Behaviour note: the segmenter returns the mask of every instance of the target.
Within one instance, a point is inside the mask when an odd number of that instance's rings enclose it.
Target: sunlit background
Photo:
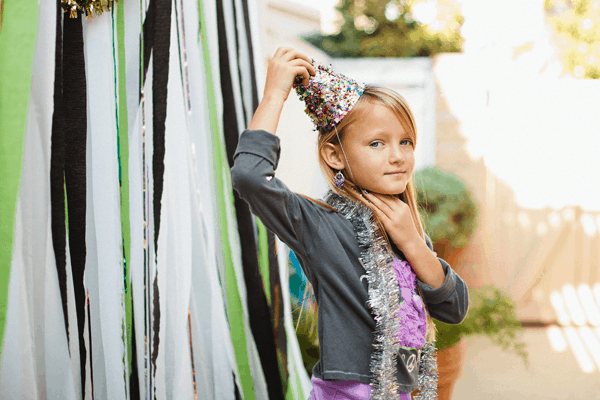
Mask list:
[[[266,60],[278,46],[296,47],[318,61],[331,63],[335,68],[367,83],[377,83],[396,89],[407,98],[416,115],[420,138],[417,159],[418,167],[435,166],[460,178],[470,191],[479,211],[478,223],[467,247],[452,255],[454,267],[473,289],[492,285],[505,291],[514,305],[517,317],[525,328],[520,337],[530,355],[527,368],[517,355],[504,351],[484,335],[467,335],[465,369],[454,390],[454,399],[504,399],[525,397],[535,399],[600,399],[600,157],[600,74],[600,1],[511,0],[500,2],[469,0],[453,1],[388,1],[380,11],[388,22],[363,14],[353,19],[356,30],[375,37],[385,24],[407,16],[401,14],[407,6],[425,34],[456,30],[456,15],[445,6],[452,3],[461,16],[459,52],[441,52],[426,58],[381,57],[394,45],[382,38],[382,45],[357,47],[351,43],[346,48],[321,40],[332,52],[314,47],[314,36],[339,34],[345,20],[335,6],[342,3],[334,0],[295,1],[264,1],[263,53]],[[295,190],[318,197],[326,190],[317,168],[303,175],[316,164],[310,124],[302,113],[303,105],[292,98],[287,102],[278,134],[283,138],[280,176]],[[366,9],[374,2],[356,0],[352,7]],[[349,54],[354,51],[364,58],[338,58],[335,54]]]

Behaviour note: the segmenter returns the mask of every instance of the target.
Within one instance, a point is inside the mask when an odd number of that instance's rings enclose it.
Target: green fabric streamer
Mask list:
[[[117,42],[118,52],[117,91],[118,89],[117,104],[118,109],[117,120],[120,189],[121,205],[121,225],[123,238],[124,258],[125,302],[127,343],[127,351],[128,371],[131,372],[132,354],[132,301],[130,271],[130,228],[129,195],[129,167],[128,163],[129,159],[128,142],[128,117],[126,91],[126,69],[125,46],[125,29],[124,8],[122,3],[118,3],[113,9],[113,16],[116,9]]]
[[[233,195],[229,175],[227,160],[224,148],[224,140],[217,113],[216,101],[210,59],[203,4],[203,0],[198,0],[199,20],[199,37],[202,47],[206,78],[213,149],[216,184],[218,200],[218,213],[226,271],[227,304],[228,320],[230,327],[235,356],[244,399],[249,400],[255,399],[252,375],[249,359],[247,340],[244,323],[242,303],[235,274],[231,250],[228,237],[235,232],[229,232],[227,221],[227,208],[226,201],[231,202],[230,206],[233,210]]]
[[[15,213],[21,172],[24,135],[26,125],[31,84],[31,75],[38,21],[38,0],[3,0],[4,8],[2,28],[0,35],[0,169],[0,238],[0,357],[1,354],[7,304],[9,276],[12,251]]]
[[[268,242],[267,229],[258,218],[255,218],[258,230],[259,252],[259,265],[264,289],[269,307],[272,303],[271,297],[270,282],[269,259],[269,253]]]

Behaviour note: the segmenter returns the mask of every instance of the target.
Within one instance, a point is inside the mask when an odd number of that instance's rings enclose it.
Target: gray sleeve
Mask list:
[[[468,307],[468,291],[467,286],[463,280],[455,273],[446,261],[438,258],[443,268],[445,275],[444,283],[440,287],[435,289],[417,278],[417,282],[424,301],[428,306],[431,316],[439,321],[450,324],[458,324],[463,321],[467,313]],[[433,251],[433,247],[428,236],[426,236],[426,242],[429,248]]]
[[[268,132],[261,130],[246,130],[241,134],[234,158],[234,165],[231,170],[232,183],[234,188],[249,205],[252,213],[259,217],[263,224],[296,252],[303,252],[300,241],[302,226],[302,211],[299,204],[298,195],[290,191],[285,184],[275,177],[275,173],[280,155],[280,141],[278,137]]]

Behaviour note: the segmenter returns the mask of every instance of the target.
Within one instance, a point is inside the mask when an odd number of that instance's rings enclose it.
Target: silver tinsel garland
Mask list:
[[[394,255],[387,242],[380,233],[371,210],[362,204],[329,191],[324,200],[352,223],[358,242],[362,249],[361,254],[361,261],[367,273],[369,304],[375,316],[375,341],[370,363],[372,393],[370,397],[374,400],[384,400],[397,398],[399,391],[397,379],[397,372],[398,354],[400,345],[396,334],[399,328],[398,308],[400,304],[399,297],[400,291],[392,265]],[[435,356],[435,347],[433,343],[428,341],[421,350],[421,360],[419,368],[419,384],[420,394],[414,399],[425,400],[437,400],[437,364]]]
[[[411,398],[413,400],[437,400],[437,384],[438,376],[436,350],[437,350],[433,342],[427,341],[421,351],[421,358],[419,368],[419,378],[418,376],[419,393]]]

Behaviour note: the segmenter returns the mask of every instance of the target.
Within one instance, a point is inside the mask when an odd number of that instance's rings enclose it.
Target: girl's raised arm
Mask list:
[[[263,130],[275,134],[278,123],[284,103],[287,98],[297,76],[303,76],[303,84],[307,85],[310,75],[315,75],[315,70],[309,58],[305,55],[293,49],[287,48],[278,48],[273,57],[269,62],[265,87],[262,99],[248,127],[249,130]]]
[[[315,71],[307,56],[294,50],[279,48],[269,63],[264,95],[247,130],[240,135],[238,146],[234,155],[234,164],[231,170],[232,183],[239,196],[248,203],[253,214],[259,217],[265,226],[277,235],[299,255],[303,254],[304,250],[300,245],[300,233],[304,222],[303,218],[308,208],[317,207],[314,203],[290,191],[288,187],[275,176],[280,154],[280,139],[274,135],[283,105],[287,98],[297,76],[302,76],[306,82]]]

